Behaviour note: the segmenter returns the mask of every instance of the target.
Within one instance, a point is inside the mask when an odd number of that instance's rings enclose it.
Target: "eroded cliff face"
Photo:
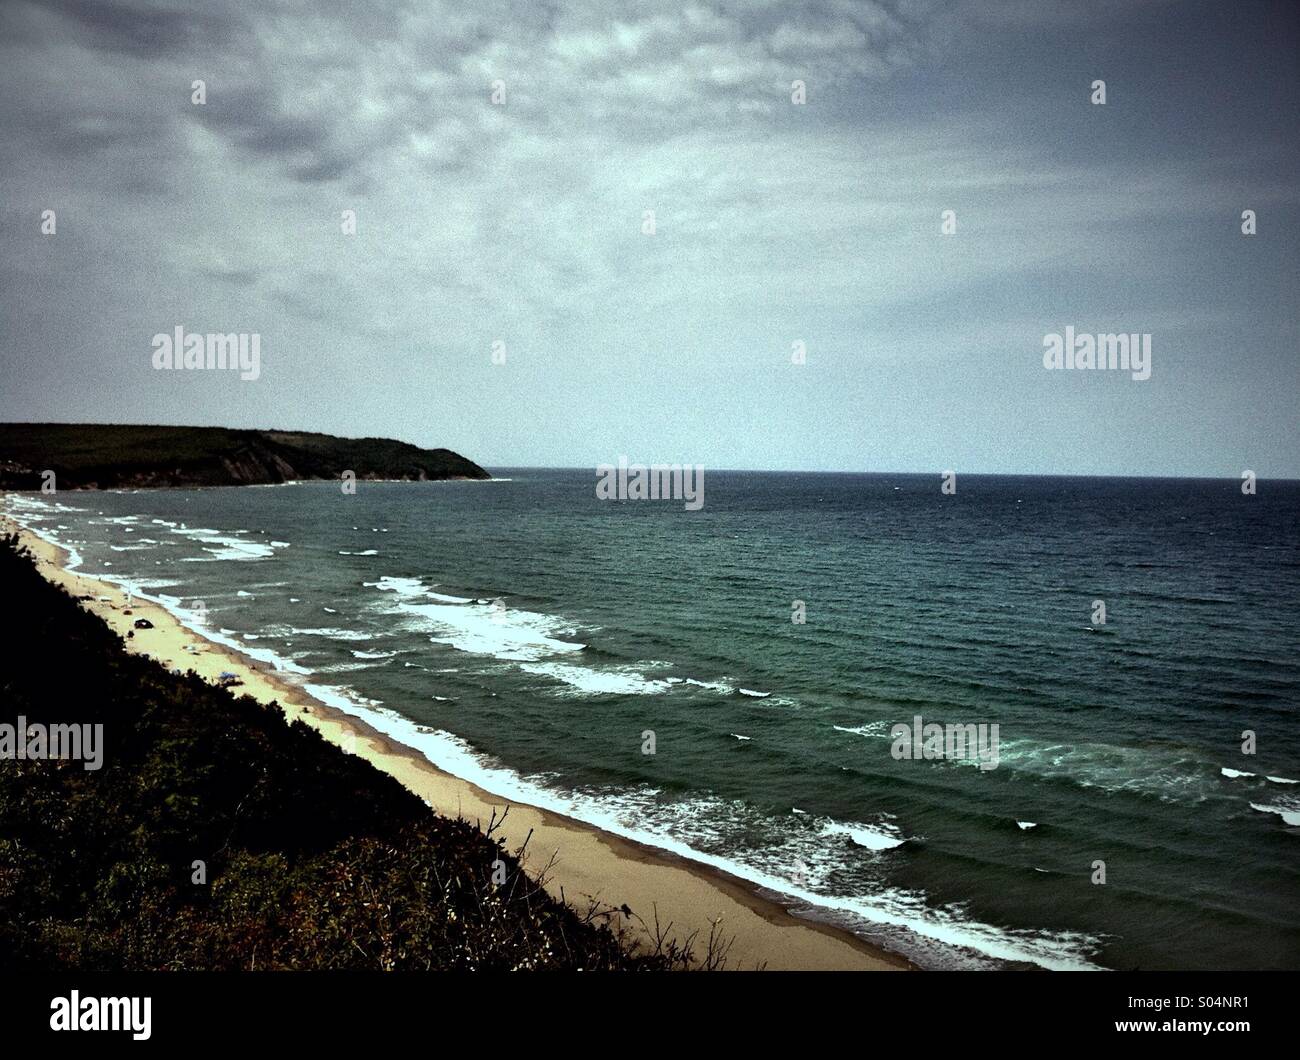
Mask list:
[[[238,484],[255,484],[280,481],[290,481],[300,477],[292,465],[276,453],[246,448],[233,455],[221,458],[222,465],[231,482]]]

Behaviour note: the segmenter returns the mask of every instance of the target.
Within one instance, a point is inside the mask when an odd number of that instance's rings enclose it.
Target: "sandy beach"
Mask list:
[[[590,895],[609,907],[628,907],[646,923],[672,924],[672,935],[708,940],[712,925],[731,943],[727,968],[786,970],[899,970],[911,967],[905,959],[873,947],[849,933],[796,918],[776,904],[753,893],[742,881],[716,870],[607,833],[549,811],[504,799],[434,767],[417,751],[394,741],[357,718],[315,699],[282,674],[230,648],[196,635],[164,608],[138,597],[129,603],[118,586],[66,568],[66,552],[1,516],[4,532],[17,532],[32,552],[44,577],[65,589],[122,636],[128,649],[155,659],[170,669],[191,670],[214,683],[224,671],[238,675],[241,692],[264,703],[279,702],[288,720],[301,719],[330,742],[359,755],[400,782],[444,816],[463,817],[483,827],[509,810],[505,823],[495,831],[514,852],[527,840],[524,863],[532,873],[546,872],[548,890],[583,909]],[[142,617],[154,625],[151,629],[133,630],[134,622]]]

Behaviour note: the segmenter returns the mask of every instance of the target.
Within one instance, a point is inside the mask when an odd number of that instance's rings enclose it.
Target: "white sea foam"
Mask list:
[[[424,596],[426,591],[419,578],[381,576],[377,582],[363,582],[364,586],[392,592],[403,598],[411,599]]]
[[[718,692],[724,694],[731,694],[736,691],[735,687],[721,680],[715,681],[703,681],[692,678],[678,679],[669,678],[670,681],[684,680],[684,683]]]
[[[358,631],[332,627],[316,627],[302,628],[289,626],[287,630],[290,636],[317,636],[333,640],[348,641],[369,641],[374,639],[374,635]]]
[[[830,820],[823,825],[821,834],[825,836],[846,836],[858,846],[877,851],[892,849],[903,844],[907,840],[892,826],[883,824],[874,826],[858,823],[847,823]]]
[[[883,738],[888,739],[888,723],[881,721],[876,721],[853,727],[848,727],[833,725],[832,728],[838,731],[869,738]]]
[[[1222,767],[1220,771],[1222,776],[1230,779],[1256,777],[1255,773],[1236,770],[1226,767]]]
[[[406,610],[425,619],[435,631],[431,641],[448,645],[464,652],[490,656],[501,660],[536,661],[553,655],[581,651],[586,645],[549,635],[557,624],[543,616],[517,612],[495,612],[479,606],[429,604],[407,606]]]
[[[1196,801],[1211,793],[1213,774],[1206,769],[1204,761],[1191,749],[1184,750],[1096,743],[1052,743],[1027,739],[1004,739],[999,746],[999,771],[1025,772],[1041,777],[1109,791],[1127,791],[1153,795],[1164,801]],[[973,758],[960,764],[979,765]]]
[[[485,655],[504,660],[535,662],[553,656],[583,650],[584,644],[560,639],[556,634],[571,629],[570,625],[554,617],[490,603],[483,604],[432,592],[415,579],[382,577],[374,586],[397,596],[396,610],[415,621],[416,626],[431,635],[430,640],[473,654]]]
[[[1300,827],[1300,806],[1288,805],[1263,805],[1251,802],[1251,808],[1262,813],[1274,814],[1280,816],[1285,824],[1294,827]]]
[[[205,528],[195,529],[162,522],[171,527],[170,533],[195,541],[205,546],[209,545],[218,546],[201,548],[210,555],[203,557],[186,557],[180,562],[210,562],[227,560],[242,561],[254,561],[268,558],[274,554],[274,549],[269,545],[244,539],[236,534],[228,534]]]
[[[649,678],[630,667],[618,669],[598,669],[555,662],[523,663],[520,668],[526,672],[553,678],[585,694],[632,694],[639,695],[664,693],[668,687],[668,682]]]
[[[418,598],[426,596],[428,590],[419,578],[407,577],[381,576],[377,582],[364,582],[363,584],[370,587],[377,587],[382,590],[393,592],[404,598]]]

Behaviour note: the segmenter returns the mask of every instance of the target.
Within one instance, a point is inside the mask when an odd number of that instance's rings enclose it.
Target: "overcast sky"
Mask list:
[[[1300,56],[1294,4],[1112,0],[621,2],[152,2],[7,0],[0,8],[0,369],[0,419],[178,423],[297,428],[449,446],[486,465],[592,466],[619,458],[737,468],[1220,475],[1300,476],[1297,180]],[[176,328],[261,334],[261,375],[153,369],[151,337]],[[1152,334],[1152,376],[1044,369],[1044,335],[1065,330]],[[1241,234],[1244,209],[1256,210],[1258,235]],[[41,212],[56,210],[57,234],[41,233]],[[1106,81],[1106,105],[1090,103],[1095,79]],[[342,211],[356,211],[357,234],[342,233]],[[790,101],[793,81],[806,83],[807,104]],[[943,211],[955,211],[956,234],[942,234]],[[791,364],[793,343],[805,343],[807,363]]]

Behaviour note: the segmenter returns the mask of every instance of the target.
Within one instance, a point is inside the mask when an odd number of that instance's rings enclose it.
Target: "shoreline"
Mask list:
[[[387,773],[443,816],[464,818],[483,827],[495,818],[504,845],[514,853],[527,841],[523,863],[534,874],[545,871],[547,891],[582,908],[588,896],[615,910],[626,905],[646,924],[672,925],[671,935],[681,939],[694,934],[696,953],[703,953],[715,923],[723,940],[732,942],[726,962],[729,969],[810,970],[902,970],[915,968],[907,959],[876,946],[841,928],[798,917],[776,902],[757,894],[748,882],[708,865],[608,832],[556,812],[501,797],[433,765],[418,749],[401,743],[355,715],[320,700],[276,670],[235,649],[192,631],[161,604],[135,596],[127,608],[127,592],[116,584],[67,568],[68,551],[2,514],[0,528],[16,534],[34,556],[41,576],[70,593],[123,638],[123,649],[155,659],[169,669],[191,670],[214,684],[223,671],[236,674],[242,683],[231,690],[267,704],[278,701],[287,722],[302,720],[330,742]],[[610,922],[625,921],[635,937],[640,934],[638,923],[614,911]],[[148,618],[152,629],[132,630],[136,618]]]

